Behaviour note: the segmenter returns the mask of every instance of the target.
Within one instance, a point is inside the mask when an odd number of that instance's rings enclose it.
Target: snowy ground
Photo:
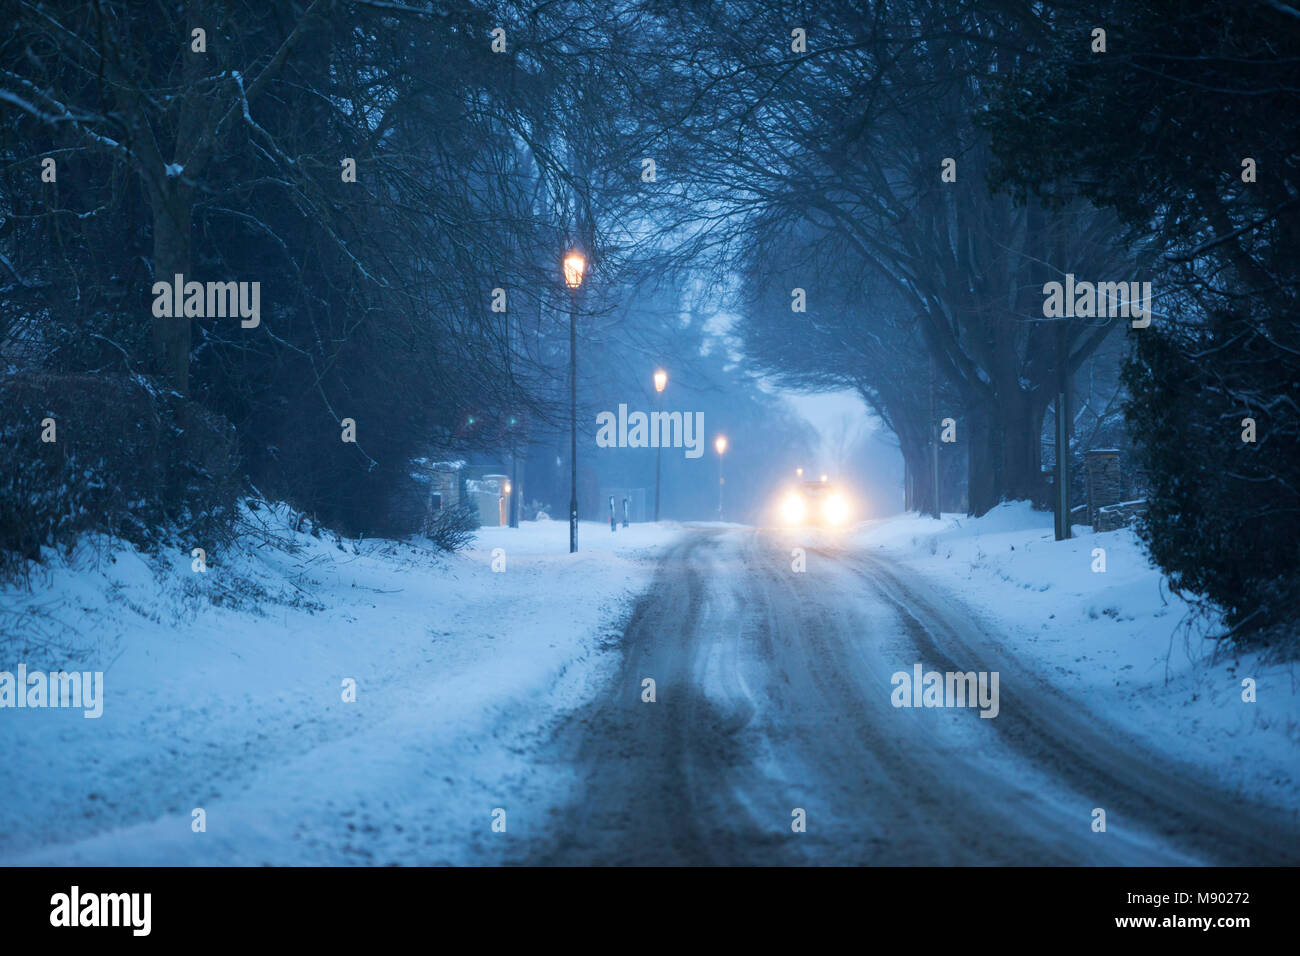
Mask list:
[[[1266,665],[1254,654],[1227,654],[1206,636],[1218,622],[1197,619],[1183,600],[1168,591],[1159,572],[1151,567],[1135,535],[1127,530],[1098,534],[1077,526],[1072,541],[1054,542],[1051,516],[1019,503],[1001,506],[980,519],[946,515],[942,521],[910,515],[863,524],[853,537],[855,546],[901,562],[973,608],[991,635],[1002,635],[1007,649],[1091,712],[1102,714],[1151,747],[1201,766],[1259,800],[1289,810],[1300,806],[1300,682],[1294,665]],[[1256,681],[1256,703],[1243,702],[1243,679]],[[1105,551],[1105,573],[1093,572],[1097,547]]]
[[[1119,731],[1104,764],[1143,794],[1161,781],[1131,753],[1166,753],[1262,802],[1293,811],[1299,805],[1300,703],[1292,668],[1218,654],[1126,531],[1053,542],[1050,516],[1009,504],[980,519],[903,517],[870,522],[843,534],[757,531],[734,525],[581,527],[581,553],[567,554],[567,526],[557,521],[482,531],[471,549],[453,556],[383,540],[358,544],[290,532],[287,513],[261,510],[239,546],[213,554],[201,575],[182,552],[158,560],[88,541],[72,560],[55,559],[25,588],[0,589],[0,670],[105,670],[103,717],[62,709],[0,709],[0,864],[422,864],[653,858],[772,861],[792,805],[818,809],[820,852],[798,848],[814,862],[938,862],[959,843],[977,863],[1029,844],[987,844],[988,833],[1031,835],[1043,861],[1089,860],[1103,848],[1120,860],[1148,858],[1071,836],[1091,805],[1049,795],[1072,792],[1045,752],[999,765],[990,724],[969,713],[913,713],[888,706],[888,673],[915,657],[917,636],[883,600],[891,575],[917,581],[916,613],[931,592],[947,614],[973,612],[1004,654],[980,654],[1049,681],[1051,692],[1017,698],[1048,713],[1057,697]],[[659,674],[664,702],[648,710],[639,695],[644,674]],[[651,594],[626,649],[618,645],[635,596]],[[808,575],[791,574],[789,538],[810,548]],[[1082,732],[1070,753],[1082,761],[1106,748]],[[686,813],[732,797],[749,811]],[[1242,678],[1255,679],[1257,702],[1242,702]],[[1106,572],[1094,573],[1094,548],[1105,549]],[[193,832],[194,809],[206,812],[206,832]],[[506,832],[492,830],[496,809],[505,811]],[[645,780],[679,789],[664,797]],[[718,819],[734,821],[733,846]]]
[[[578,705],[600,680],[631,599],[647,585],[657,552],[675,533],[674,527],[582,525],[579,556],[568,555],[567,524],[550,521],[483,530],[471,549],[452,557],[380,540],[359,545],[289,533],[285,515],[260,511],[269,533],[264,547],[254,535],[232,552],[212,554],[206,574],[194,573],[187,554],[152,563],[130,550],[85,547],[71,562],[57,561],[27,589],[0,590],[0,668],[105,670],[103,717],[62,709],[0,709],[0,862],[12,864],[285,864],[486,863],[509,855],[509,840],[523,838],[569,795],[569,770],[534,758],[539,715]],[[192,832],[194,809],[206,812],[206,833]],[[506,833],[491,829],[496,808],[506,811]],[[344,702],[343,681],[356,680],[356,702]],[[292,540],[296,554],[275,546],[270,537]],[[491,570],[498,547],[506,571]]]

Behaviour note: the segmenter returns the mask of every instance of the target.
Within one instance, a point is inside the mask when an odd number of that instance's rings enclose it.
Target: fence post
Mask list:
[[[1092,449],[1086,452],[1087,511],[1089,524],[1097,531],[1109,529],[1099,527],[1099,512],[1101,508],[1121,503],[1121,480],[1118,448]]]

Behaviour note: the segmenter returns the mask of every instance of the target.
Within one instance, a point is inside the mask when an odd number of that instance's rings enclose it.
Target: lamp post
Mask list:
[[[517,458],[517,444],[514,430],[518,420],[512,415],[508,423],[511,430],[511,472],[510,479],[507,484],[508,504],[508,526],[512,528],[519,528],[519,500],[514,490],[518,483]]]
[[[654,520],[656,524],[660,519],[660,486],[662,441],[657,441],[656,446],[656,474],[654,508]],[[657,393],[658,407],[659,412],[662,413],[662,394],[666,386],[667,378],[666,372],[661,369],[654,373],[653,381]]]
[[[931,356],[929,393],[931,425],[930,430],[930,439],[933,518],[941,520],[941,484],[939,458],[940,437],[939,432],[940,424],[937,413],[936,399],[937,391],[937,367],[933,356]]]
[[[1056,384],[1055,411],[1056,426],[1055,430],[1056,452],[1054,490],[1055,540],[1069,540],[1072,534],[1069,496],[1070,436],[1071,413],[1070,406],[1071,386],[1068,365],[1069,345],[1067,319],[1057,319],[1055,331]]]
[[[715,440],[714,446],[718,455],[719,471],[719,494],[718,517],[719,522],[723,520],[723,488],[724,484],[723,465],[723,457],[727,447],[727,438],[723,435],[718,435]]]
[[[571,426],[571,484],[570,511],[570,553],[576,553],[578,526],[577,473],[576,380],[577,373],[576,350],[576,319],[578,290],[581,285],[586,264],[585,258],[577,249],[571,249],[563,258],[563,269],[564,281],[570,292],[569,332],[570,336],[570,404]]]

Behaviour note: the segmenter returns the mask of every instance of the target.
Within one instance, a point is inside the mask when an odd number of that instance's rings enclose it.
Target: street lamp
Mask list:
[[[510,496],[508,500],[508,526],[512,528],[519,528],[519,513],[518,502],[510,491],[517,481],[518,471],[517,441],[515,431],[517,420],[513,415],[508,420],[508,425],[510,429],[511,469],[511,475],[506,487],[507,492]]]
[[[1070,458],[1071,394],[1072,390],[1068,358],[1070,350],[1067,319],[1063,318],[1056,321],[1055,352],[1057,389],[1055,398],[1056,446],[1054,510],[1056,514],[1055,527],[1055,540],[1069,540],[1072,535],[1069,494],[1070,486],[1069,474]]]
[[[662,440],[656,443],[656,475],[654,509],[654,520],[656,524],[660,519],[660,487]],[[662,395],[667,383],[667,372],[659,368],[654,374],[653,379],[657,395],[658,409],[662,414]]]
[[[570,293],[569,331],[570,335],[570,402],[571,424],[571,487],[570,510],[570,553],[577,553],[577,530],[578,512],[577,489],[577,450],[576,385],[577,368],[576,355],[576,319],[578,290],[581,285],[586,264],[585,257],[577,249],[571,249],[563,258],[563,276]]]
[[[585,257],[578,250],[571,250],[565,257],[563,261],[564,281],[569,289],[575,291],[580,287],[583,280],[586,263]]]
[[[724,483],[723,468],[723,456],[727,447],[727,438],[721,434],[716,437],[714,444],[715,449],[718,455],[719,471],[719,494],[718,517],[719,522],[723,520],[723,487]]]

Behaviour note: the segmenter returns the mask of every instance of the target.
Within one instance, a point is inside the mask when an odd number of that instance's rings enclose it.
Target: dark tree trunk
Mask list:
[[[1000,403],[999,425],[1001,430],[1001,486],[998,490],[1000,500],[1028,500],[1040,505],[1045,502],[1046,487],[1041,470],[1041,431],[1045,409],[1025,390],[1017,389]]]
[[[1004,500],[1028,500],[1038,505],[1046,503],[1047,486],[1041,471],[1041,432],[1046,406],[1023,388],[1002,392],[997,402],[983,402],[970,406],[968,430],[968,511],[973,516],[981,516]]]
[[[997,505],[1001,499],[1000,490],[1000,456],[996,447],[996,430],[993,426],[993,417],[985,403],[971,404],[968,410],[968,504],[969,514],[976,517],[981,516]]]
[[[930,514],[934,511],[932,466],[930,450],[923,438],[910,434],[900,435],[899,439],[909,483],[909,510],[922,514]]]
[[[191,245],[191,191],[177,179],[169,179],[161,189],[152,191],[153,221],[153,261],[155,281],[174,282],[177,275],[189,276]],[[152,344],[155,371],[170,383],[174,390],[184,397],[189,395],[188,371],[191,342],[191,320],[181,315],[169,317],[152,317]]]

